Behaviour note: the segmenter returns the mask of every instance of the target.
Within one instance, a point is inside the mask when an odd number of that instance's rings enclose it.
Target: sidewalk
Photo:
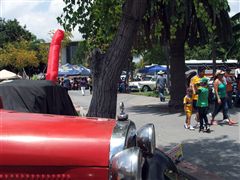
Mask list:
[[[184,159],[194,164],[196,164],[220,176],[224,179],[231,180],[236,179],[240,179],[240,139],[239,126],[229,126],[225,124],[210,127],[212,131],[210,134],[204,133],[199,133],[198,130],[190,131],[183,128],[183,124],[185,120],[185,116],[184,113],[172,113],[168,112],[167,103],[163,103],[159,102],[158,98],[140,97],[134,99],[135,103],[131,102],[136,105],[130,106],[126,106],[126,110],[129,114],[129,117],[136,123],[137,127],[140,127],[146,123],[153,123],[156,129],[157,145],[162,147],[167,150],[171,148],[177,144],[182,143],[183,145]],[[240,123],[240,109],[235,108],[235,109],[230,110],[231,117]],[[216,118],[216,120],[222,120],[222,114],[220,113]],[[192,123],[195,123],[193,119],[192,117]]]
[[[124,102],[126,111],[129,115],[129,119],[135,122],[137,127],[138,128],[147,123],[152,123],[155,125],[156,133],[156,143],[158,147],[161,147],[167,150],[179,143],[183,143],[184,158],[191,163],[199,165],[208,170],[217,174],[225,179],[233,180],[235,179],[239,179],[240,175],[240,132],[239,134],[240,129],[239,125],[235,126],[229,126],[225,124],[210,127],[212,131],[210,134],[204,133],[199,133],[198,130],[190,131],[183,128],[185,117],[184,113],[170,113],[168,110],[167,103],[159,102],[158,98],[149,97],[126,94],[118,94],[118,104]],[[79,92],[69,92],[70,95],[75,105],[79,105],[80,111],[82,107],[82,113],[87,112],[90,103],[91,95],[81,96]],[[240,108],[235,108],[230,110],[231,117],[240,123]],[[220,120],[222,116],[221,112],[216,118],[216,120]],[[193,117],[191,122],[195,123]]]

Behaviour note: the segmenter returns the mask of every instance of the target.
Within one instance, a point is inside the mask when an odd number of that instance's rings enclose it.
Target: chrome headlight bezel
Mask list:
[[[136,146],[136,128],[135,124],[131,121],[127,120],[128,121],[117,121],[115,126],[113,130],[112,136],[110,142],[110,150],[109,157],[111,163],[111,158],[117,153],[127,148],[131,147]]]
[[[110,171],[111,177],[110,179],[116,180],[121,179],[135,179],[137,180],[142,178],[142,167],[143,161],[142,152],[139,147],[133,147],[126,149],[114,155],[112,158],[111,173]]]
[[[155,151],[156,145],[155,129],[153,124],[146,124],[137,131],[136,138],[136,143],[139,148],[143,151],[143,156],[151,156],[153,155]]]
[[[128,121],[117,121],[116,125],[114,128],[112,136],[110,142],[109,167],[109,179],[141,179],[142,171],[142,166],[145,158],[153,155],[155,150],[155,129],[153,124],[148,124],[141,127],[137,132],[135,124],[131,121],[127,120]]]

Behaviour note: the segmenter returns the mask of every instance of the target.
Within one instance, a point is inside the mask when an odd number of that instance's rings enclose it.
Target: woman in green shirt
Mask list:
[[[212,118],[211,123],[212,125],[216,125],[217,123],[215,120],[215,116],[222,110],[223,115],[223,119],[228,121],[229,125],[237,124],[236,123],[236,122],[230,119],[228,113],[227,97],[226,86],[226,81],[224,80],[224,76],[225,72],[221,70],[218,70],[215,75],[215,79],[216,78],[214,82],[214,90],[216,98],[214,109],[214,111],[212,114]]]

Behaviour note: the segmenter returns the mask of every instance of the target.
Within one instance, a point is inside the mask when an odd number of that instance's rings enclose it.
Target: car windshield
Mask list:
[[[143,77],[142,80],[145,81],[149,81],[153,78],[151,77]]]

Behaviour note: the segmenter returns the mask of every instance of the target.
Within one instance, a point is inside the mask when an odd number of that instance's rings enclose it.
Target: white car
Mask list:
[[[152,91],[156,89],[156,78],[152,77],[145,77],[144,80],[140,81],[133,81],[129,82],[129,87],[131,91],[142,91],[146,92],[148,91]]]

